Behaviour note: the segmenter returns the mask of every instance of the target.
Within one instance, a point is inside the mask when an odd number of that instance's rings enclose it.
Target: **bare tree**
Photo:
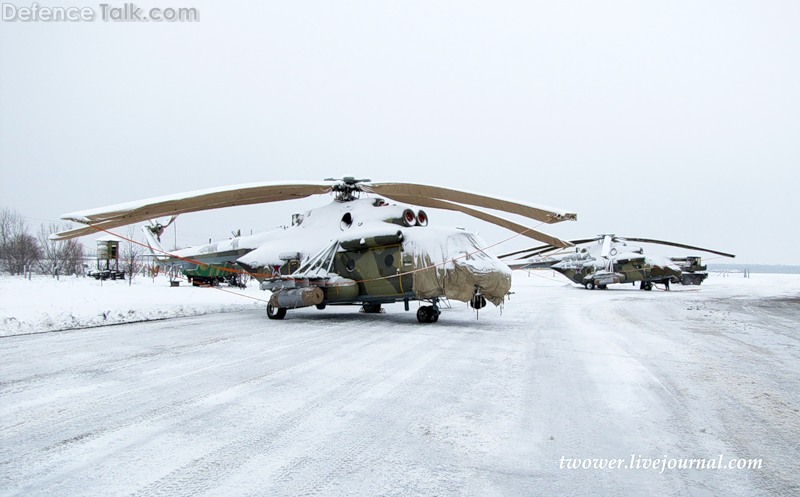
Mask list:
[[[135,242],[136,231],[134,226],[129,226],[126,238],[121,247],[119,260],[121,270],[128,275],[129,286],[133,279],[143,266],[143,259],[144,247]]]
[[[3,269],[7,270],[8,266],[7,261],[8,256],[7,254],[11,241],[20,231],[20,225],[25,222],[18,213],[7,208],[3,208],[0,212],[0,263]]]
[[[72,227],[68,224],[51,223],[48,225],[41,224],[38,236],[38,240],[42,250],[42,258],[40,262],[40,266],[43,273],[55,276],[62,274],[68,275],[75,274],[82,270],[83,256],[83,246],[75,239],[71,239],[63,241],[55,241],[50,239],[50,235],[58,232],[67,230]]]
[[[49,235],[58,232],[58,225],[55,223],[51,223],[47,226],[41,223],[39,232],[37,236],[42,252],[42,257],[39,263],[42,274],[49,274],[53,276],[57,276],[60,265],[60,258],[59,247],[55,241],[49,239]]]
[[[59,243],[62,243],[61,252],[61,256],[67,274],[84,275],[84,246],[76,239],[70,239]]]
[[[41,251],[36,238],[28,233],[23,233],[13,237],[7,247],[6,259],[8,271],[13,275],[24,274],[26,269],[38,264],[41,257]]]
[[[5,208],[0,213],[0,262],[5,270],[13,274],[23,274],[26,268],[38,263],[42,255],[37,239],[28,233],[27,225],[22,216],[15,211]]]

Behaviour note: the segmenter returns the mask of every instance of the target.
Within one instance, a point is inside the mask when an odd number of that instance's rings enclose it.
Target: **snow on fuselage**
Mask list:
[[[470,300],[477,289],[490,301],[499,305],[511,287],[511,269],[485,249],[487,244],[476,235],[462,229],[427,226],[427,214],[415,207],[390,203],[381,198],[364,198],[346,201],[339,201],[292,216],[292,225],[249,236],[244,236],[180,250],[171,254],[180,259],[180,264],[223,264],[235,262],[261,282],[292,274],[334,243],[338,254],[331,265],[331,272],[323,271],[319,273],[332,277],[341,277],[359,282],[359,296],[373,296],[378,293],[392,299],[445,297],[465,301]],[[367,253],[373,260],[363,259]]]
[[[475,234],[459,229],[427,226],[427,216],[425,212],[407,205],[391,204],[380,198],[366,198],[342,202],[338,201],[294,216],[292,225],[284,230],[273,231],[258,247],[239,258],[236,262],[254,273],[259,280],[269,279],[276,274],[286,274],[287,261],[295,260],[302,264],[334,241],[340,244],[339,252],[356,252],[383,244],[380,240],[393,240],[394,245],[399,247],[398,259],[386,257],[385,267],[375,269],[383,278],[405,272],[413,281],[414,293],[418,298],[430,298],[443,295],[458,300],[469,300],[477,287],[481,287],[490,301],[500,303],[511,287],[511,270],[492,254],[485,250],[486,244]],[[460,278],[460,284],[454,284],[454,278]],[[347,270],[339,272],[347,278]]]
[[[659,281],[666,280],[675,280],[680,277],[681,272],[680,268],[667,258],[658,256],[644,256],[644,248],[621,241],[612,241],[608,247],[603,247],[603,238],[591,244],[576,248],[576,252],[562,257],[560,261],[551,267],[575,282],[581,284],[597,280],[599,274],[613,274],[617,277],[607,283],[618,283],[632,280],[637,281],[643,279]],[[608,253],[608,257],[602,257],[604,252]]]

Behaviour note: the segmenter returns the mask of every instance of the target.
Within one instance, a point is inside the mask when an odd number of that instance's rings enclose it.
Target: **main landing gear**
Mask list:
[[[281,320],[286,316],[287,308],[274,307],[271,303],[268,303],[266,309],[267,317],[270,319]]]
[[[438,299],[432,299],[432,305],[426,306],[422,306],[418,309],[417,314],[417,318],[420,323],[433,323],[437,322],[441,313],[439,309],[438,303]]]
[[[433,323],[438,321],[440,313],[440,311],[432,306],[421,306],[417,312],[417,318],[420,323]]]

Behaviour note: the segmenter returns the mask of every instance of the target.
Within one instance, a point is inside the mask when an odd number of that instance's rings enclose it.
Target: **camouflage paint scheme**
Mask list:
[[[218,252],[212,252],[194,256],[189,260],[185,260],[178,258],[169,258],[158,263],[163,266],[170,266],[179,268],[182,274],[188,279],[196,282],[213,284],[217,282],[225,281],[239,274],[243,269],[234,261],[249,251],[245,249]]]
[[[399,230],[389,234],[336,242],[335,253],[330,260],[330,274],[337,276],[331,280],[302,276],[304,269],[290,271],[301,263],[297,260],[286,261],[279,267],[273,267],[271,271],[266,268],[253,268],[253,275],[262,282],[262,287],[277,292],[318,286],[324,290],[324,299],[318,305],[337,304],[377,304],[416,300],[432,300],[441,297],[469,302],[478,291],[485,299],[497,305],[501,305],[511,287],[511,272],[494,265],[497,259],[481,250],[481,242],[470,233],[454,229],[444,237],[447,241],[456,240],[462,244],[461,250],[475,251],[461,260],[458,253],[451,253],[452,258],[443,264],[437,260],[432,260],[429,254],[415,253],[415,241],[404,240],[403,230]],[[275,279],[284,276],[283,282]],[[417,227],[410,230],[426,229]],[[329,267],[325,261],[322,266]]]
[[[413,299],[412,276],[409,272],[413,267],[410,255],[402,253],[401,244],[396,245],[372,247],[358,251],[350,250],[336,254],[333,263],[333,272],[345,277],[356,281],[358,290],[357,297],[350,297],[346,295],[340,295],[333,289],[326,289],[326,300],[330,302],[344,301],[356,298],[361,301],[381,301],[392,302],[405,299]]]
[[[680,282],[684,285],[699,285],[708,277],[707,266],[703,264],[700,256],[688,256],[680,258],[676,257],[670,258],[672,262],[678,265],[682,272]]]
[[[725,257],[735,258],[735,254],[664,240],[636,237],[619,237],[613,234],[602,234],[592,238],[571,240],[576,245],[574,253],[564,254],[553,254],[559,248],[551,244],[517,251],[502,255],[501,259],[517,257],[516,261],[510,262],[509,266],[516,269],[551,268],[563,274],[575,283],[582,284],[588,288],[600,287],[605,288],[607,284],[641,281],[641,289],[651,290],[653,283],[662,283],[669,289],[669,284],[679,282],[684,285],[699,285],[708,275],[706,266],[702,264],[701,257],[691,256],[667,258],[659,256],[645,257],[643,248],[629,243],[638,242],[701,251]]]
[[[604,288],[607,284],[642,282],[642,287],[646,289],[647,283],[661,283],[666,284],[680,282],[681,272],[666,266],[649,263],[645,257],[614,262],[611,271],[590,263],[586,264],[577,263],[565,264],[557,264],[551,267],[576,283],[589,287],[595,287]]]

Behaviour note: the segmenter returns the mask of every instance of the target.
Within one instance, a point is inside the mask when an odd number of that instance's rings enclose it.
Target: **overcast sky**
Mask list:
[[[561,207],[578,213],[579,221],[544,227],[545,231],[565,239],[605,233],[667,239],[737,253],[737,262],[800,264],[797,194],[800,174],[800,1],[485,1],[326,1],[139,3],[139,7],[196,7],[201,19],[195,23],[0,22],[0,204],[25,214],[33,228],[66,212],[188,190],[253,181],[315,180],[344,175],[434,184]],[[291,213],[327,203],[327,197],[288,204],[239,208],[180,217],[177,243],[185,245],[228,236],[231,229],[260,230],[288,223]],[[432,223],[465,226],[480,232],[490,244],[509,234],[463,216],[431,212]],[[495,250],[501,253],[532,244],[518,237]],[[87,6],[100,15],[99,3],[40,3]]]

